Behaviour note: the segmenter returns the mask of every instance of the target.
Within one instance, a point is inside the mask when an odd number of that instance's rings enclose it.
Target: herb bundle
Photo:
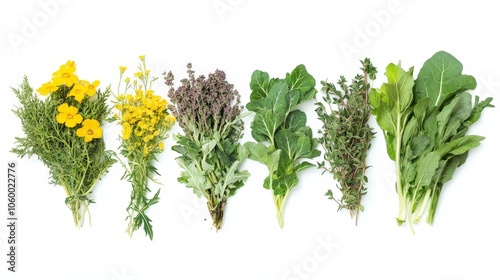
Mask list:
[[[349,210],[351,217],[355,218],[357,225],[359,211],[364,209],[360,200],[367,190],[365,186],[367,179],[365,175],[366,169],[366,158],[374,133],[372,128],[367,124],[371,114],[371,109],[368,99],[370,88],[370,81],[375,79],[377,71],[367,57],[362,63],[363,74],[356,75],[351,84],[347,84],[346,78],[342,75],[337,83],[338,89],[335,84],[322,81],[323,99],[324,103],[318,102],[316,111],[323,127],[319,130],[320,135],[319,142],[325,151],[324,156],[325,161],[318,163],[318,167],[331,174],[338,183],[337,187],[342,193],[340,200],[336,199],[331,189],[326,192],[327,197],[337,202],[339,206],[338,210],[345,209]]]
[[[202,75],[195,77],[192,65],[188,63],[187,68],[188,78],[181,79],[181,84],[176,90],[173,85],[174,77],[172,73],[165,74],[165,80],[169,88],[169,97],[173,103],[172,110],[185,134],[178,134],[174,136],[178,144],[171,148],[180,154],[175,160],[183,170],[178,180],[189,188],[198,196],[207,199],[207,204],[213,224],[217,231],[221,228],[225,206],[229,197],[233,196],[238,189],[243,186],[249,174],[246,170],[240,172],[239,167],[246,156],[240,147],[240,141],[243,135],[242,106],[240,106],[240,95],[233,85],[226,81],[226,76],[223,71],[217,70],[206,77]]]
[[[254,71],[251,78],[250,87],[252,91],[249,102],[245,107],[250,111],[255,112],[255,117],[251,124],[251,132],[253,137],[258,143],[250,142],[244,143],[250,158],[267,166],[269,174],[264,183],[264,188],[272,190],[279,225],[283,228],[283,208],[287,197],[291,189],[299,183],[298,173],[303,170],[314,166],[312,163],[300,160],[306,158],[311,159],[320,155],[320,151],[316,149],[318,142],[312,135],[312,129],[306,125],[307,119],[305,112],[295,108],[300,104],[313,99],[316,93],[315,80],[307,71],[305,65],[298,65],[291,73],[287,73],[284,79],[274,78],[270,79],[268,73],[258,70]]]
[[[61,65],[58,71],[54,72],[51,80],[40,87],[37,91],[46,98],[40,99],[30,86],[26,76],[19,88],[13,90],[21,105],[14,110],[15,115],[20,118],[25,137],[16,137],[16,146],[11,151],[21,157],[36,155],[49,170],[51,184],[62,186],[67,196],[65,202],[71,210],[75,226],[79,228],[83,226],[87,214],[90,220],[89,204],[95,202],[89,197],[100,178],[107,172],[109,167],[115,162],[110,151],[105,150],[103,131],[100,125],[107,117],[110,111],[106,103],[109,95],[109,89],[103,92],[98,89],[99,81],[89,82],[85,80],[80,80],[75,73],[76,65],[74,61],[69,61],[65,64]]]
[[[433,223],[441,191],[445,183],[451,180],[456,169],[465,163],[469,150],[479,146],[484,137],[466,134],[470,126],[479,120],[482,112],[486,107],[492,107],[490,97],[481,102],[477,96],[472,104],[472,95],[466,91],[476,88],[476,82],[473,76],[461,74],[463,66],[457,59],[448,53],[441,51],[435,54],[423,64],[416,80],[413,79],[413,68],[406,72],[400,65],[389,64],[386,69],[387,82],[378,89],[372,89],[369,99],[378,124],[383,131],[389,156],[396,163],[396,189],[399,199],[399,213],[396,219],[399,225],[408,220],[411,225],[418,222],[428,207],[427,223]]]
[[[127,219],[129,221],[127,231],[130,236],[142,226],[146,234],[152,241],[153,237],[152,221],[147,215],[147,210],[159,201],[159,188],[152,198],[148,198],[149,187],[148,183],[150,179],[155,182],[154,175],[160,175],[153,163],[164,149],[164,141],[168,136],[167,132],[175,122],[175,117],[169,113],[167,101],[159,95],[155,95],[151,88],[153,82],[158,79],[150,76],[150,71],[146,66],[145,56],[140,56],[139,71],[135,73],[133,82],[128,77],[124,79],[125,87],[124,93],[120,93],[119,86],[117,100],[115,107],[119,113],[114,117],[119,119],[119,123],[122,127],[122,133],[120,137],[120,153],[127,159],[127,163],[121,162],[126,169],[124,176],[132,185],[130,202],[126,210],[128,214]],[[120,85],[127,67],[120,66]],[[130,91],[134,93],[126,93]]]

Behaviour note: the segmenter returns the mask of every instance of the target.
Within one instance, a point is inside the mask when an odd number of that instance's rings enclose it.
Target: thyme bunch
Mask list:
[[[371,115],[371,107],[368,100],[370,88],[370,81],[375,79],[377,71],[367,57],[362,63],[361,69],[364,73],[356,75],[350,85],[345,77],[341,76],[337,83],[338,87],[334,84],[322,80],[323,102],[317,102],[316,114],[323,124],[319,132],[321,136],[318,141],[324,147],[324,161],[318,163],[318,168],[330,173],[338,183],[337,188],[341,191],[342,195],[340,199],[336,199],[331,188],[324,195],[338,203],[338,210],[347,209],[355,220],[357,225],[360,210],[364,210],[361,200],[367,191],[365,184],[368,180],[365,174],[367,169],[366,162],[367,154],[374,136],[373,128],[368,125],[368,121]]]

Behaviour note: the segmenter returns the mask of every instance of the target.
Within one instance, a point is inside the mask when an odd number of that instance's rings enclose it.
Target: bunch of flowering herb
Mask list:
[[[11,151],[21,157],[35,155],[48,167],[50,176],[50,183],[64,188],[67,197],[65,203],[71,210],[75,226],[79,228],[83,226],[87,214],[90,220],[89,204],[95,202],[89,197],[99,179],[104,175],[115,161],[112,156],[112,152],[105,150],[105,144],[102,137],[103,131],[100,125],[107,117],[110,112],[107,102],[109,95],[109,88],[103,92],[97,88],[99,81],[89,82],[85,80],[80,80],[75,73],[76,65],[74,61],[69,61],[65,64],[61,65],[59,70],[53,73],[52,79],[37,90],[40,94],[47,97],[41,99],[32,89],[26,76],[18,89],[12,88],[21,105],[13,110],[15,114],[21,120],[24,137],[16,137],[16,145]]]
[[[188,78],[182,79],[179,87],[175,89],[173,84],[174,78],[172,73],[165,74],[166,83],[169,87],[169,97],[173,104],[172,109],[185,135],[175,134],[177,144],[171,148],[181,155],[176,159],[179,165],[183,170],[178,180],[193,190],[198,197],[204,197],[207,201],[207,205],[212,218],[213,225],[217,231],[221,228],[225,206],[229,197],[233,196],[238,189],[242,187],[249,174],[246,170],[240,171],[239,166],[246,157],[239,143],[243,135],[242,106],[240,106],[240,95],[226,79],[225,72],[217,70],[206,77],[202,75],[195,77],[191,64],[187,64]]]
[[[175,122],[175,117],[169,113],[167,100],[158,95],[155,95],[151,84],[158,79],[150,76],[150,70],[146,68],[145,56],[139,56],[140,64],[132,82],[129,77],[124,79],[125,87],[124,93],[120,93],[120,87],[118,87],[118,94],[115,108],[119,111],[115,116],[122,127],[122,133],[120,137],[120,153],[127,159],[127,163],[120,160],[125,169],[124,177],[131,183],[132,187],[130,202],[126,210],[128,214],[127,218],[128,222],[127,232],[130,236],[142,226],[146,234],[152,241],[153,237],[152,221],[147,215],[147,210],[159,201],[159,188],[152,198],[147,198],[150,191],[148,184],[149,180],[155,181],[154,176],[160,175],[153,164],[157,159],[157,155],[164,151],[164,141],[168,136],[167,132]],[[127,67],[120,66],[120,85]],[[126,93],[130,91],[134,93]]]
[[[272,191],[279,226],[283,227],[284,223],[283,218],[284,206],[289,193],[299,182],[298,173],[315,165],[302,159],[311,159],[320,155],[320,151],[316,149],[319,141],[313,137],[311,128],[307,125],[307,118],[305,113],[297,108],[298,105],[313,99],[317,91],[315,88],[316,82],[313,76],[308,73],[305,65],[298,65],[291,73],[287,73],[284,79],[274,78],[270,79],[268,73],[258,70],[254,71],[251,78],[250,87],[252,91],[249,102],[245,107],[250,111],[255,112],[255,116],[251,124],[251,132],[253,137],[258,143],[248,142],[244,145],[251,159],[259,162],[267,166],[269,174],[265,180],[263,186]]]
[[[371,114],[371,107],[368,100],[370,88],[370,81],[375,79],[377,71],[367,57],[362,63],[363,74],[357,74],[349,86],[345,77],[341,76],[337,83],[338,89],[335,84],[322,81],[324,95],[323,102],[318,102],[316,111],[323,124],[319,132],[321,136],[319,142],[324,150],[324,161],[317,164],[319,168],[332,174],[334,179],[338,181],[337,188],[341,191],[342,195],[340,199],[336,199],[331,188],[325,193],[327,197],[337,202],[339,206],[338,210],[347,209],[355,220],[357,225],[359,211],[364,209],[360,200],[367,190],[365,186],[367,179],[365,175],[366,169],[366,158],[374,133],[372,128],[367,124]]]

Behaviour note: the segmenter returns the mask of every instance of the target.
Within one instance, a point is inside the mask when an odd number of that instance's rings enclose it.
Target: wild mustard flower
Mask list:
[[[140,56],[139,71],[134,73],[133,82],[128,77],[123,80],[123,76],[127,68],[123,66],[119,66],[120,76],[115,108],[118,112],[117,116],[118,122],[122,127],[120,142],[121,154],[127,159],[127,163],[121,162],[126,170],[125,174],[132,187],[131,201],[126,210],[128,214],[127,218],[129,222],[127,230],[128,234],[132,236],[133,232],[142,226],[146,234],[151,240],[153,236],[151,220],[145,212],[149,207],[159,201],[159,189],[152,198],[146,197],[149,191],[148,182],[155,174],[159,175],[153,163],[164,149],[163,141],[168,137],[167,132],[177,120],[169,113],[167,100],[158,95],[151,89],[151,85],[157,78],[151,77],[150,71],[146,66],[145,56]],[[125,91],[120,91],[121,81],[125,82]]]

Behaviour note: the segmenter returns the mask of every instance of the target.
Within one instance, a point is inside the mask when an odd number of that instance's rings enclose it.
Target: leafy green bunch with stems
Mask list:
[[[445,51],[439,51],[425,61],[415,80],[413,76],[413,67],[405,71],[400,64],[389,64],[386,68],[387,81],[379,88],[372,89],[369,96],[372,112],[376,117],[377,123],[383,131],[389,157],[396,163],[396,189],[399,201],[399,211],[396,222],[400,225],[408,221],[413,232],[413,227],[427,211],[427,223],[432,224],[434,220],[441,192],[445,184],[450,181],[457,168],[465,163],[470,150],[479,146],[484,137],[476,135],[467,135],[469,128],[480,119],[483,110],[488,107],[493,107],[491,96],[480,102],[478,95],[473,101],[472,96],[468,91],[477,87],[474,76],[462,74],[463,66],[461,62]]]
[[[312,159],[320,155],[320,151],[316,149],[318,141],[312,134],[312,130],[307,124],[307,118],[305,113],[296,107],[313,99],[317,92],[315,88],[316,82],[312,75],[308,73],[305,65],[298,65],[291,73],[287,73],[285,78],[270,78],[268,73],[258,70],[254,71],[251,78],[250,87],[251,91],[250,102],[245,106],[248,110],[256,113],[250,127],[252,136],[257,142],[248,142],[244,144],[250,159],[264,164],[268,170],[268,175],[264,182],[263,187],[272,191],[273,199],[279,226],[284,227],[284,206],[289,193],[299,182],[298,173],[315,165],[303,159]]]
[[[371,116],[371,108],[368,98],[371,86],[370,84],[376,77],[377,70],[372,64],[369,58],[365,58],[361,63],[362,74],[357,74],[349,85],[345,77],[341,76],[337,83],[338,87],[334,84],[322,80],[323,102],[317,102],[316,112],[323,125],[319,132],[321,136],[319,142],[324,150],[324,161],[318,163],[318,167],[325,172],[330,172],[338,183],[337,188],[341,191],[342,195],[340,199],[336,199],[330,188],[325,195],[339,204],[338,210],[347,209],[352,217],[358,222],[359,211],[363,211],[364,207],[361,203],[362,196],[366,194],[367,190],[365,186],[367,182],[366,171],[367,167],[366,160],[368,151],[375,133],[368,123]]]
[[[226,79],[226,74],[221,70],[217,70],[206,77],[202,75],[196,77],[190,63],[187,66],[188,78],[182,78],[180,87],[174,88],[174,75],[170,72],[164,74],[166,83],[169,88],[169,97],[172,102],[172,109],[184,133],[173,135],[177,143],[171,148],[181,155],[175,159],[183,170],[178,180],[192,190],[199,197],[204,197],[207,201],[207,206],[212,219],[212,224],[218,232],[222,225],[225,206],[229,197],[233,196],[238,189],[242,187],[249,174],[246,170],[240,170],[240,165],[247,157],[240,144],[243,133],[243,118],[247,115],[242,113],[242,108],[238,91]]]
[[[115,161],[112,156],[112,152],[105,149],[102,129],[100,125],[108,116],[110,112],[107,102],[109,95],[109,87],[104,92],[96,88],[100,81],[90,82],[80,79],[75,75],[76,65],[73,61],[69,61],[54,73],[51,80],[40,87],[37,92],[47,98],[41,98],[33,91],[26,76],[19,88],[12,88],[21,105],[12,111],[21,121],[24,137],[16,137],[16,146],[10,151],[21,157],[28,156],[36,156],[49,170],[51,184],[62,186],[66,194],[65,203],[71,211],[75,225],[78,229],[83,226],[86,214],[90,218],[89,204],[94,203],[90,196],[97,183]]]
[[[160,175],[153,163],[157,161],[157,156],[164,151],[164,141],[168,136],[167,132],[175,124],[175,117],[169,113],[167,100],[153,93],[152,84],[158,78],[150,76],[150,70],[146,67],[145,56],[139,56],[140,62],[137,73],[135,72],[133,81],[128,77],[124,79],[125,89],[123,94],[118,86],[115,108],[119,111],[115,116],[122,128],[122,133],[120,137],[120,154],[126,158],[126,163],[117,156],[125,170],[122,179],[126,178],[131,183],[132,187],[130,202],[126,210],[128,214],[127,218],[128,222],[127,232],[130,236],[142,226],[146,234],[152,241],[153,237],[152,220],[147,214],[147,210],[153,205],[159,202],[160,189],[149,199],[149,180],[161,184],[154,179],[155,175]],[[121,84],[126,67],[120,65],[120,79],[119,84]]]

